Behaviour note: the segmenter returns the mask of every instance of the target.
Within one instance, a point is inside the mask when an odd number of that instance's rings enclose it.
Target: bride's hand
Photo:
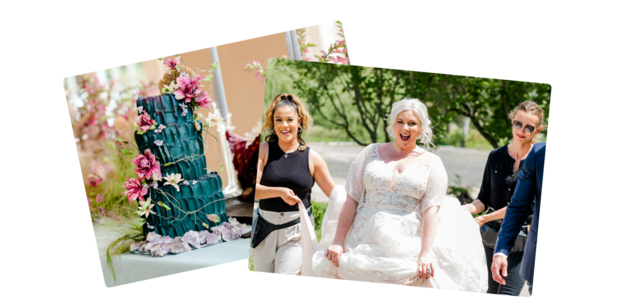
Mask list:
[[[429,277],[433,277],[434,275],[433,258],[432,253],[428,252],[424,252],[420,254],[418,261],[418,276],[421,278],[429,279]]]
[[[339,256],[344,253],[344,249],[342,245],[336,244],[332,244],[332,245],[328,247],[325,253],[326,258],[329,260],[337,267],[339,267]]]

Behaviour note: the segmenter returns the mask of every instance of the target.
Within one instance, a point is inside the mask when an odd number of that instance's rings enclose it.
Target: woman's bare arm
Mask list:
[[[485,210],[485,206],[478,198],[471,203],[463,205],[466,207],[471,214],[475,214],[483,212]]]
[[[328,167],[325,161],[320,154],[315,151],[310,149],[309,158],[310,168],[311,170],[313,166],[313,174],[314,179],[323,192],[327,197],[330,197],[332,191],[335,187],[335,184],[329,172]]]

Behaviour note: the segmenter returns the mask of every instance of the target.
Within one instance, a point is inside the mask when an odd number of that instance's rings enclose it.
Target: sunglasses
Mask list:
[[[533,125],[527,124],[524,128],[526,133],[530,134],[534,132],[535,128]],[[513,120],[512,125],[513,123],[513,128],[517,130],[523,127],[523,124],[520,122],[516,120]]]

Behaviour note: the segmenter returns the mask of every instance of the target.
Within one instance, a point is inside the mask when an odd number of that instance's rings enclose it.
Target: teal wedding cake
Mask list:
[[[135,134],[135,140],[141,155],[148,149],[154,154],[161,165],[161,179],[156,187],[148,187],[148,194],[155,205],[150,209],[155,213],[147,215],[148,226],[144,226],[144,235],[153,231],[159,235],[173,237],[182,236],[191,230],[197,231],[208,230],[229,220],[225,210],[225,204],[221,178],[217,172],[210,172],[206,170],[206,164],[204,140],[202,136],[203,126],[200,121],[194,121],[192,107],[188,105],[180,105],[181,101],[177,101],[172,94],[167,93],[159,96],[139,97],[137,101],[137,106],[140,112],[146,113],[157,122],[156,129],[147,131],[142,134]],[[180,174],[183,181],[177,183],[178,189],[173,185],[167,183],[165,178],[174,174]],[[215,223],[207,217],[212,214],[217,215],[220,219]]]

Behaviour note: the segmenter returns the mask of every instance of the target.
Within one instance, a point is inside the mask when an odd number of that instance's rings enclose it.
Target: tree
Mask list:
[[[275,76],[291,76],[295,92],[308,103],[309,109],[317,124],[343,129],[352,140],[361,145],[372,143],[391,141],[385,129],[390,126],[387,116],[390,112],[393,103],[407,97],[420,99],[427,107],[432,124],[433,132],[438,141],[446,135],[448,124],[458,116],[470,117],[471,123],[488,142],[496,149],[509,141],[511,132],[508,114],[518,103],[527,100],[533,100],[545,110],[544,116],[548,116],[550,85],[542,84],[471,77],[366,67],[326,64],[286,60],[277,60]]]

